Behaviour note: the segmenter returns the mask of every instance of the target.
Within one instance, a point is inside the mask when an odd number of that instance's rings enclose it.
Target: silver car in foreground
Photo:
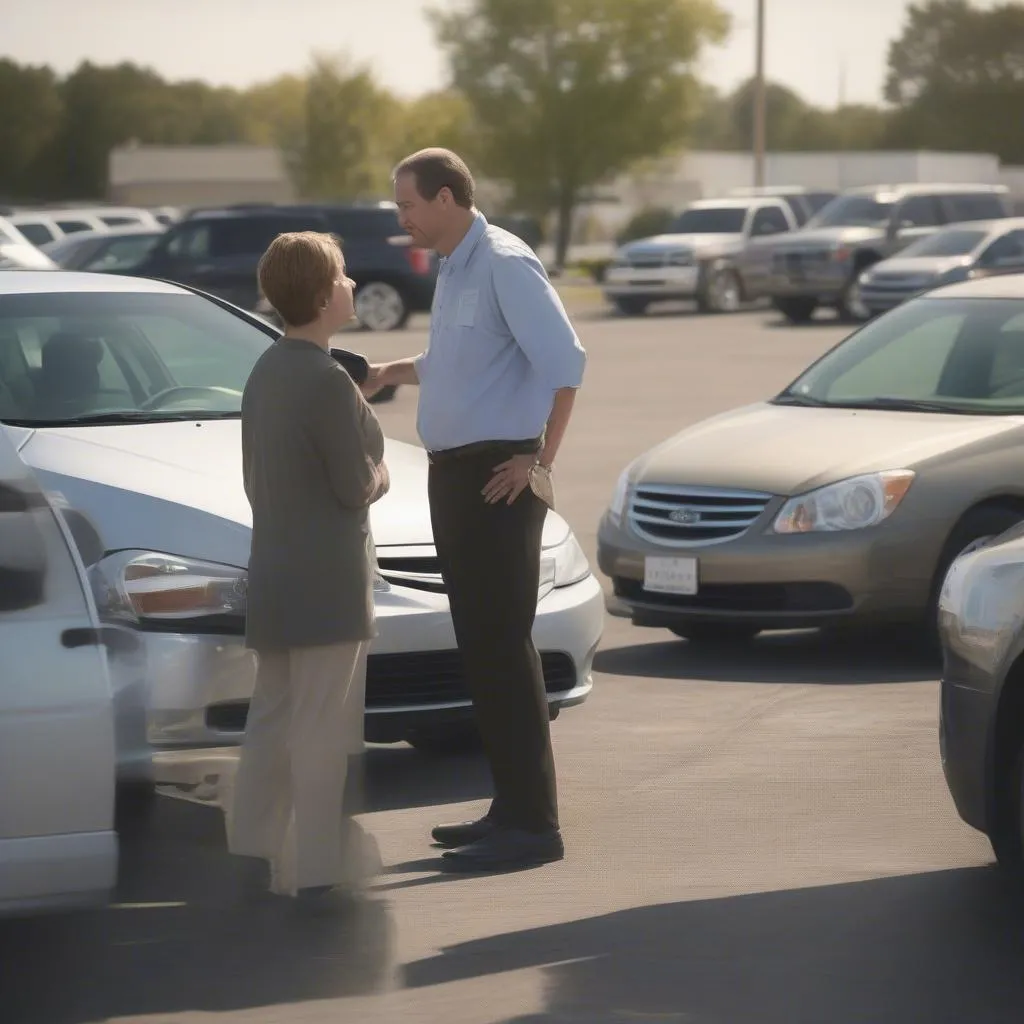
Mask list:
[[[0,274],[0,422],[51,496],[88,516],[99,534],[90,571],[96,603],[105,622],[128,628],[142,645],[147,671],[150,739],[160,747],[220,746],[241,740],[254,680],[255,659],[243,641],[251,518],[241,479],[240,396],[253,364],[279,333],[257,316],[176,285],[115,275],[60,272]],[[406,741],[440,751],[474,741],[474,724],[432,535],[426,495],[427,459],[421,448],[388,440],[386,452],[392,490],[370,512],[378,564],[376,606],[379,634],[369,655],[365,737],[378,742]],[[603,592],[567,522],[552,512],[546,520],[534,636],[541,654],[551,715],[583,701],[591,690],[591,664],[603,628]]]

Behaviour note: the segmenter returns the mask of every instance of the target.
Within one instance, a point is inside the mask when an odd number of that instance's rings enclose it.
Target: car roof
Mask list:
[[[1008,274],[981,278],[937,288],[920,297],[917,301],[928,301],[940,298],[1001,299],[1024,299],[1024,274]]]
[[[1008,188],[1003,185],[961,183],[904,183],[902,184],[884,184],[854,187],[845,190],[841,195],[886,196],[899,197],[918,195],[947,194],[994,194],[999,195],[1008,194]]]
[[[761,205],[777,205],[771,200],[761,196],[741,197],[726,197],[718,199],[709,199],[697,200],[689,203],[686,209],[727,208],[733,208],[748,209],[752,206]]]
[[[113,274],[61,271],[6,270],[0,274],[0,297],[5,295],[85,292],[96,293],[122,294],[127,293],[178,294],[186,295],[194,293],[168,282]]]
[[[163,234],[166,230],[166,226],[162,225],[140,224],[130,224],[128,225],[117,225],[107,230],[94,230],[75,232],[57,241],[64,242],[84,242],[96,239],[110,240],[125,236],[142,235],[150,234],[157,235]]]

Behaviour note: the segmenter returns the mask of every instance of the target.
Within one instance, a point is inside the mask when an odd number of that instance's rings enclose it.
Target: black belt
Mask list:
[[[434,464],[443,464],[463,458],[491,453],[509,456],[519,454],[537,454],[541,448],[541,438],[526,440],[488,440],[476,442],[450,449],[428,451],[428,460]]]

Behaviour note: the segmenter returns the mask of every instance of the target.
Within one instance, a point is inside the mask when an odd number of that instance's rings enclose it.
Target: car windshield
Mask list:
[[[814,364],[773,401],[778,404],[883,409],[912,412],[932,411],[979,415],[1024,414],[1024,299],[962,298],[921,298],[911,301],[861,328]]]
[[[731,207],[713,208],[709,207],[686,210],[676,217],[670,228],[670,233],[693,234],[742,234],[748,209],[741,207]]]
[[[272,328],[261,329],[207,299],[195,295],[136,292],[43,292],[0,295],[0,422],[28,426],[60,426],[240,417],[242,390],[254,364],[276,335]]]
[[[899,257],[954,256],[966,255],[974,251],[988,236],[987,232],[979,230],[955,228],[945,230],[923,237],[905,248],[899,253]]]
[[[882,225],[887,222],[893,209],[893,202],[876,200],[873,196],[852,195],[838,197],[825,205],[809,223],[809,227],[870,226]]]

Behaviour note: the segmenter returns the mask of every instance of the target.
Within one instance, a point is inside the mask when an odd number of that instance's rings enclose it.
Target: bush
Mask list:
[[[673,211],[664,207],[645,207],[637,212],[629,221],[617,237],[617,241],[620,245],[633,240],[668,232],[675,215]]]
[[[573,268],[581,273],[591,277],[595,282],[600,283],[604,280],[605,273],[612,261],[606,257],[599,259],[586,259],[577,261],[573,264]]]

